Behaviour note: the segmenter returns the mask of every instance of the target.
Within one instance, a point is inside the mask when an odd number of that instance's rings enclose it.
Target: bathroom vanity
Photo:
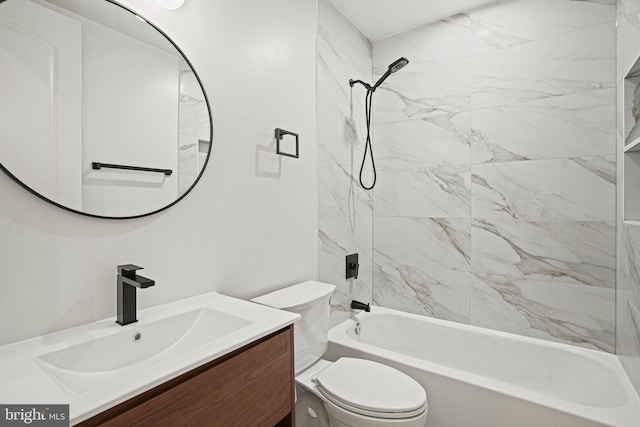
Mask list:
[[[35,405],[68,404],[70,424],[84,426],[175,426],[182,425],[217,426],[294,426],[294,385],[293,322],[298,319],[297,315],[213,292],[138,311],[138,322],[123,326],[111,318],[0,347],[0,401],[4,404]]]
[[[290,326],[206,364],[139,395],[83,422],[78,426],[176,426],[181,425],[214,426],[294,426],[293,326]]]

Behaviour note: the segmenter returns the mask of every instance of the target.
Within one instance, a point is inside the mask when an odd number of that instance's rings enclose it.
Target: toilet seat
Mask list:
[[[427,402],[426,393],[419,383],[407,375],[391,367],[375,362],[363,359],[341,358],[330,366],[319,373],[315,381],[318,391],[331,402],[348,411],[367,416],[384,419],[399,419],[415,417],[425,412],[427,408]]]

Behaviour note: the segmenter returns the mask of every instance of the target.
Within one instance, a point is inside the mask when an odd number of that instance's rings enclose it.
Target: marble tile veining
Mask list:
[[[387,259],[395,260],[402,264],[415,265],[422,269],[435,269],[448,270],[469,271],[470,243],[470,224],[469,219],[461,218],[422,218],[400,217],[374,217],[375,250],[376,259],[381,256]]]
[[[372,194],[361,187],[358,179],[359,165],[355,165],[351,168],[335,163],[321,161],[318,165],[319,180],[318,185],[318,206],[320,219],[334,218],[359,217],[372,217]]]
[[[319,221],[319,242],[318,279],[336,285],[336,290],[332,298],[332,324],[338,324],[340,319],[344,319],[344,315],[349,313],[349,304],[352,299],[361,298],[366,301],[371,300],[372,290],[372,218],[351,218],[324,219]],[[357,279],[345,279],[345,256],[352,253],[359,253],[359,274]]]
[[[195,176],[198,174],[198,161],[197,157],[198,153],[198,138],[191,136],[179,135],[179,161],[178,170],[180,175]]]
[[[632,303],[635,307],[640,307],[640,261],[640,230],[640,226],[622,223],[619,225],[620,230],[618,262],[619,268],[618,273],[619,277],[618,284],[618,289],[624,293],[626,299]]]
[[[370,41],[350,22],[340,13],[330,1],[324,0],[319,0],[318,5],[319,37],[318,42],[320,51],[329,51],[334,58],[338,59],[340,63],[346,64],[350,68],[356,73],[361,74],[370,74],[372,69],[371,62],[372,58],[371,45]]]
[[[615,288],[615,224],[611,222],[589,222],[575,221],[553,222],[530,222],[506,219],[496,220],[473,220],[472,225],[471,268],[472,272],[482,274],[498,274],[516,278],[525,278],[543,280],[547,283],[565,283],[610,288]]]
[[[615,351],[615,290],[599,287],[550,283],[544,281],[529,279],[517,279],[494,275],[472,275],[471,321],[474,325],[577,345],[611,352]]]
[[[472,111],[473,123],[472,156],[473,163],[496,162],[601,155],[609,155],[615,153],[615,89],[607,89],[545,99]]]
[[[318,118],[318,206],[319,210],[318,235],[318,279],[336,285],[337,289],[332,298],[331,326],[339,323],[352,315],[349,304],[352,299],[370,301],[372,296],[372,194],[363,190],[357,180],[364,148],[365,122],[365,93],[362,87],[351,88],[348,83],[350,78],[371,81],[372,67],[371,43],[327,0],[318,0],[317,68]],[[360,270],[358,279],[345,279],[345,256],[352,253],[359,253]],[[371,172],[365,168],[365,179],[369,179]]]
[[[468,112],[453,114],[445,114],[421,119],[417,119],[375,126],[374,139],[376,154],[376,164],[380,170],[412,168],[436,165],[466,165],[470,163],[471,157],[471,116]]]
[[[375,42],[375,48],[373,52],[374,74],[381,75],[389,64],[400,57],[406,57],[410,60],[427,57],[434,60],[447,60],[466,59],[469,55],[469,31],[470,23],[468,14],[462,13],[391,36]]]
[[[379,171],[378,176],[378,184],[374,189],[374,212],[377,217],[400,216],[427,217],[469,217],[471,210],[471,168],[467,165],[437,165],[423,168]]]
[[[373,99],[374,110],[373,115],[375,124],[381,124],[405,120],[428,117],[445,113],[455,113],[469,110],[470,105],[469,74],[469,63],[467,59],[442,61],[427,59],[413,58],[409,64],[385,81],[377,90]],[[402,47],[398,46],[398,52],[402,52]],[[374,78],[380,77],[377,73]]]
[[[638,184],[631,180],[631,175],[624,171],[626,155],[623,151],[625,140],[636,126],[637,114],[634,115],[632,98],[633,92],[624,78],[640,54],[640,2],[633,0],[617,0],[617,73],[618,89],[617,112],[617,130],[619,169],[619,178],[627,177],[628,182],[618,181],[618,216],[617,273],[617,289],[616,332],[617,354],[635,390],[640,394],[640,228],[637,223],[624,222],[624,192]],[[637,77],[634,83],[639,82]]]
[[[327,273],[318,274],[320,281],[336,285],[336,289],[331,298],[331,302],[330,327],[335,326],[352,317],[358,312],[350,308],[350,303],[353,299],[367,303],[372,301],[371,274],[366,277],[369,283],[359,277],[358,279],[345,279],[344,271],[341,272]]]
[[[350,78],[370,80],[372,71],[370,42],[351,24],[335,8],[328,0],[319,1],[318,48],[318,100],[327,104],[340,111],[348,117],[352,111],[364,111],[364,95],[352,99],[351,93],[352,89],[348,83]]]
[[[471,10],[471,56],[477,55],[530,42],[615,20],[615,0],[589,1],[557,0],[517,0],[505,2],[491,2],[486,5]]]
[[[611,88],[615,87],[615,26],[613,21],[596,26],[501,50],[471,58],[471,106],[473,110],[494,106],[505,105],[545,98]]]
[[[318,161],[334,162],[341,165],[349,166],[359,164],[361,153],[363,152],[366,132],[364,117],[354,113],[346,115],[342,112],[323,103],[318,103]]]
[[[503,218],[522,219],[532,221],[564,221],[568,220],[589,221],[613,221],[615,217],[615,177],[616,171],[615,156],[604,156],[600,157],[575,158],[472,165],[472,217],[477,218]]]
[[[450,270],[424,269],[419,265],[405,264],[402,259],[388,257],[381,255],[375,254],[373,300],[378,305],[433,317],[465,323],[469,323],[470,272],[466,272]]]
[[[348,302],[354,298],[408,311],[608,351],[615,351],[615,195],[616,191],[615,118],[614,0],[510,0],[497,2],[375,42],[373,46],[326,0],[320,0],[318,47],[319,181],[319,278],[339,286],[332,302],[332,325],[352,315]],[[411,63],[385,81],[373,98],[374,121],[373,144],[379,181],[373,193],[361,191],[357,182],[364,141],[364,89],[347,87],[348,78],[377,79],[397,57],[407,56]],[[344,255],[354,252],[361,253],[361,276],[355,281],[344,280]],[[635,256],[632,242],[626,248]]]
[[[637,77],[626,78],[618,84],[622,87],[621,94],[621,98],[624,103],[621,109],[621,111],[624,121],[623,125],[624,133],[624,144],[627,145],[636,141],[640,138],[640,77],[636,76]]]
[[[179,105],[179,134],[186,135],[195,137],[206,140],[210,140],[210,131],[209,112],[205,101],[188,95],[181,95]]]
[[[638,57],[640,50],[640,3],[635,0],[618,0],[617,5],[617,76],[618,80],[623,78],[627,73]]]
[[[469,107],[469,63],[468,59],[469,45],[469,20],[467,14],[460,14],[376,42],[373,51],[373,81],[377,80],[387,69],[388,65],[400,57],[407,57],[410,61],[408,65],[392,75],[376,92],[373,100],[374,106],[374,123],[381,124],[403,120],[427,117],[444,113],[467,111]]]

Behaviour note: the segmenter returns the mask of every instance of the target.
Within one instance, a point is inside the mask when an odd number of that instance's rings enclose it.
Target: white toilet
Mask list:
[[[296,419],[299,426],[303,420],[313,420],[313,425],[324,426],[328,419],[330,427],[424,427],[427,419],[427,396],[421,385],[409,376],[391,367],[369,360],[350,358],[340,358],[335,363],[320,359],[328,346],[328,337],[330,308],[329,300],[336,286],[320,282],[308,281],[255,298],[253,302],[301,314],[301,319],[294,324],[294,336],[296,383],[315,396],[298,394]]]

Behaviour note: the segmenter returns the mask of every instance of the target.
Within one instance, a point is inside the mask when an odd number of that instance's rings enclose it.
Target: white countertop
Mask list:
[[[0,347],[0,401],[4,404],[70,404],[70,424],[76,424],[167,381],[291,324],[298,319],[298,315],[223,295],[214,292],[138,311],[138,322],[125,326],[116,325],[115,317]],[[57,379],[50,371],[40,356],[127,330],[133,335],[138,330],[144,330],[146,324],[174,315],[203,308],[210,308],[248,321],[247,325],[214,339],[192,347],[181,347],[180,351],[164,351],[126,367],[109,372],[92,372],[88,378],[101,377],[96,386],[83,390],[73,390]],[[76,372],[71,375],[81,377],[86,374]]]

